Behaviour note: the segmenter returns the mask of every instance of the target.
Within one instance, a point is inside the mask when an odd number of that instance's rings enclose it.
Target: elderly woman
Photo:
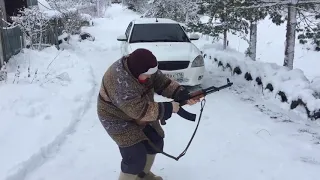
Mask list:
[[[154,93],[173,99],[179,99],[179,96],[184,96],[189,92],[176,82],[168,78],[158,70],[158,63],[156,58],[149,50],[143,49],[138,49],[129,55],[121,58],[112,64],[103,76],[101,88],[99,94],[97,107],[99,119],[107,132],[119,147],[119,150],[122,157],[121,166],[121,171],[119,176],[119,180],[162,180],[161,176],[156,176],[150,171],[156,156],[158,152],[150,146],[149,141],[158,147],[158,149],[163,150],[164,142],[164,132],[158,121],[169,119],[173,113],[177,113],[180,107],[177,102],[154,102]],[[197,103],[191,100],[187,103],[191,105]]]

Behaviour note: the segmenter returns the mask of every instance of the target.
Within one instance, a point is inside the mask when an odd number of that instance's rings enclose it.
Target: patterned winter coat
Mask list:
[[[114,141],[121,147],[127,147],[147,139],[142,130],[144,127],[143,122],[149,121],[147,122],[157,131],[160,136],[164,137],[164,133],[159,120],[164,118],[165,107],[163,102],[154,102],[154,92],[165,97],[174,99],[183,89],[177,82],[173,81],[168,78],[158,70],[150,79],[147,84],[140,84],[138,80],[132,75],[128,69],[125,56],[110,66],[106,73],[104,74],[98,99],[97,109],[99,118],[103,126]]]

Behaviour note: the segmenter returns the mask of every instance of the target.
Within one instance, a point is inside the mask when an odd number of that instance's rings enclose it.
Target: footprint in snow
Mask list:
[[[255,102],[254,98],[252,97],[242,97],[241,100],[247,102]]]
[[[299,129],[298,132],[303,133],[307,133],[313,135],[317,135],[317,133],[315,132],[310,131],[312,130],[306,129]]]
[[[315,159],[316,158],[308,157],[300,157],[300,160],[303,162],[314,165],[319,165],[320,167],[320,161]]]
[[[261,112],[268,116],[272,119],[276,120],[277,122],[292,123],[293,123],[293,122],[288,115],[278,112],[275,112],[271,110],[266,107],[264,106],[266,105],[260,105],[258,104],[254,106]]]
[[[311,135],[313,139],[312,141],[315,143],[313,144],[320,145],[320,135],[319,137],[318,133],[310,131],[312,130],[306,129],[298,129],[298,132],[301,133],[306,133]]]

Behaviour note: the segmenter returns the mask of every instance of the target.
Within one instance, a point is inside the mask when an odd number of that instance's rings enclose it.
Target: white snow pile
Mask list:
[[[320,97],[320,77],[318,76],[319,77],[315,77],[311,82],[311,89],[315,91],[316,93],[316,95],[319,99]]]
[[[290,70],[283,66],[280,66],[274,63],[269,63],[253,61],[241,53],[229,48],[227,50],[223,51],[221,46],[212,44],[204,46],[204,51],[205,57],[211,59],[212,63],[216,63],[218,67],[224,71],[231,71],[232,73],[242,77],[248,81],[251,81],[253,85],[262,85],[263,89],[267,90],[272,97],[280,97],[282,102],[286,102],[290,104],[290,108],[294,109],[300,105],[305,107],[308,117],[312,119],[316,119],[320,118],[320,101],[319,97],[320,83],[320,79],[315,79],[312,84],[305,76],[302,70],[298,69]]]
[[[58,36],[58,41],[62,41],[60,42],[64,41],[68,41],[70,38],[70,34],[69,34],[65,31],[63,31],[61,35]]]
[[[1,71],[2,77],[0,80],[0,112],[1,116],[0,127],[0,141],[1,145],[0,152],[1,156],[0,171],[0,179],[5,179],[9,177],[13,179],[23,179],[23,176],[35,168],[41,165],[43,160],[58,150],[52,147],[58,147],[65,139],[68,134],[72,133],[77,123],[90,104],[90,100],[94,92],[95,88],[94,80],[91,67],[76,53],[71,50],[67,50],[59,51],[53,46],[40,51],[24,49],[23,52],[11,58],[9,62]]]

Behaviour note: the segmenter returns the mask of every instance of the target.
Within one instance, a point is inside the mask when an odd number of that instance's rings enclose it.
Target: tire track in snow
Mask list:
[[[92,66],[89,66],[89,72],[91,76],[91,81],[92,87],[90,91],[85,95],[86,98],[84,104],[73,113],[73,117],[72,120],[68,126],[50,143],[46,146],[41,148],[38,152],[32,155],[29,159],[24,162],[19,164],[20,168],[18,171],[13,174],[7,177],[6,180],[22,180],[26,178],[28,174],[32,172],[42,165],[50,158],[54,157],[59,151],[62,145],[66,142],[67,136],[71,135],[75,130],[77,126],[82,119],[82,118],[88,111],[91,107],[91,102],[94,96],[97,89],[97,85],[95,81],[95,78]]]

